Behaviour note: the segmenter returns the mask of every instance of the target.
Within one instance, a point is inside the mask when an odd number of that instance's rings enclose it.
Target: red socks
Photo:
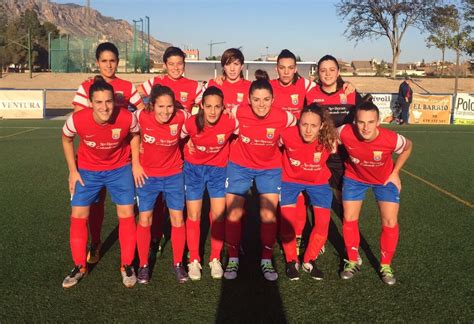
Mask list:
[[[131,265],[133,261],[135,255],[136,243],[136,233],[137,231],[135,221],[135,216],[131,216],[126,218],[119,218],[119,238],[121,253],[121,262],[122,266],[125,265]]]
[[[353,221],[349,221],[343,220],[343,236],[348,257],[349,261],[357,262],[358,258],[358,250],[360,241],[360,237],[358,224],[358,220]]]
[[[298,196],[296,205],[295,224],[295,234],[300,237],[303,235],[303,231],[306,224],[307,216],[307,210],[305,202],[305,197],[301,192]]]
[[[280,234],[283,248],[285,253],[286,262],[298,261],[296,240],[295,227],[296,219],[295,221],[296,213],[296,208],[294,207],[284,206],[280,208],[281,212]]]
[[[70,230],[70,246],[72,254],[73,261],[76,266],[82,265],[80,266],[86,267],[86,255],[88,235],[87,224],[87,219],[83,219],[71,217]]]
[[[148,265],[149,251],[151,238],[151,233],[150,226],[146,227],[142,226],[139,222],[137,225],[137,230],[136,234],[137,240],[137,247],[139,258],[139,266],[142,267],[146,265]]]
[[[210,211],[209,216],[211,227],[211,245],[210,262],[214,259],[220,260],[220,256],[224,241],[225,233],[225,220],[217,221],[212,220],[212,215]]]
[[[391,228],[386,226],[382,226],[381,239],[380,237],[381,259],[381,264],[391,264],[392,259],[396,250],[397,245],[399,236],[399,227],[397,223],[395,226]]]
[[[175,265],[182,262],[186,241],[186,227],[184,224],[180,227],[171,226],[171,239],[173,254],[173,264]]]
[[[316,260],[322,247],[325,243],[327,239],[330,220],[330,210],[325,208],[319,208],[313,207],[314,217],[315,223],[312,230],[307,248],[304,257],[304,262],[308,262],[311,260]]]
[[[239,256],[239,250],[241,238],[241,221],[233,222],[227,219],[225,221],[225,240],[229,257],[238,258]]]
[[[199,262],[201,262],[199,254],[200,232],[200,220],[191,220],[189,217],[186,221],[186,240],[188,248],[190,254],[189,258],[189,262],[196,260]]]
[[[260,226],[260,234],[262,250],[262,259],[271,259],[273,254],[273,248],[276,242],[277,226],[277,222],[272,222],[274,223],[261,223]]]

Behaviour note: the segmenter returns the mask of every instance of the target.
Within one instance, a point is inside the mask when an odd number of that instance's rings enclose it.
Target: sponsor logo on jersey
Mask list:
[[[91,138],[95,136],[96,135],[85,135],[85,138]]]
[[[243,135],[241,135],[242,141],[242,142],[246,144],[250,143],[250,138],[247,137]]]
[[[186,92],[180,92],[180,101],[182,102],[186,102],[188,98],[188,93]]]
[[[359,162],[361,161],[356,158],[352,156],[349,156],[350,159],[352,163],[357,164],[361,163]]]
[[[96,143],[92,141],[83,140],[85,141],[83,142],[88,146],[92,148],[94,148],[96,145]]]
[[[173,136],[177,135],[177,130],[178,124],[173,124],[169,126],[170,130],[170,134]]]
[[[297,105],[299,101],[298,98],[299,100],[299,95],[297,94],[292,94],[291,97],[291,101],[293,105]]]
[[[205,152],[206,151],[206,147],[204,146],[196,146],[197,150],[202,151],[200,152]]]
[[[273,139],[275,134],[275,128],[266,128],[266,137],[269,139]]]
[[[119,139],[120,137],[121,129],[119,128],[114,128],[116,129],[112,129],[112,139]]]
[[[224,144],[225,138],[225,134],[217,134],[217,143],[220,145]]]
[[[241,103],[242,102],[243,102],[244,97],[244,93],[237,93],[237,102]]]
[[[156,141],[155,137],[145,134],[144,135],[144,142],[151,144],[152,144]]]
[[[382,151],[373,151],[373,160],[376,161],[380,161],[382,158]]]
[[[313,161],[316,163],[320,162],[321,157],[322,153],[323,152],[315,152],[314,154]]]
[[[296,166],[300,166],[301,162],[298,160],[296,160],[291,158],[289,159],[290,161],[291,165]]]
[[[347,98],[345,94],[340,94],[340,103],[342,104],[346,104],[347,102]]]

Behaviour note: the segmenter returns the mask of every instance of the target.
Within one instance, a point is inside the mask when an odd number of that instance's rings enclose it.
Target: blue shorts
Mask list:
[[[183,170],[184,174],[186,200],[202,200],[205,188],[207,188],[210,198],[225,198],[226,167],[222,167],[203,165],[197,165],[185,161]]]
[[[329,184],[318,185],[314,185],[302,184],[290,182],[282,182],[280,198],[280,206],[291,205],[296,204],[298,195],[303,191],[306,191],[307,195],[309,196],[312,207],[331,208],[333,194],[331,188]]]
[[[93,171],[80,169],[78,170],[85,185],[84,187],[77,181],[74,194],[71,198],[71,206],[89,206],[98,200],[101,189],[106,187],[110,194],[113,202],[118,205],[132,205],[135,203],[134,199],[135,191],[131,165],[129,164],[116,169],[103,171]]]
[[[184,206],[184,177],[182,172],[171,176],[155,177],[146,178],[143,187],[137,187],[137,202],[140,213],[153,210],[157,198],[160,193],[163,193],[164,199],[169,209],[178,210],[183,210]]]
[[[400,199],[399,195],[399,191],[393,183],[389,182],[386,186],[382,185],[376,185],[363,183],[346,177],[343,177],[343,184],[342,197],[343,201],[360,201],[364,200],[366,191],[371,188],[374,193],[376,201],[380,201],[398,203]]]
[[[226,189],[226,193],[236,194],[241,196],[245,195],[252,185],[253,181],[255,181],[257,192],[261,194],[274,193],[279,194],[281,190],[281,168],[260,170],[243,167],[229,161],[227,168],[227,176],[225,184]]]

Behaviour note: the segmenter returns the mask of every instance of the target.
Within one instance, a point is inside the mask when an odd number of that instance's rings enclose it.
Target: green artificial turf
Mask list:
[[[15,121],[1,120],[0,125],[0,293],[0,323],[31,322],[112,321],[117,322],[142,321],[195,323],[226,322],[252,323],[257,322],[384,322],[470,322],[474,321],[472,273],[474,210],[403,172],[403,188],[401,197],[399,246],[393,264],[399,282],[393,287],[384,286],[378,275],[380,221],[374,199],[370,193],[364,205],[360,220],[362,271],[349,281],[339,279],[338,273],[344,251],[340,218],[333,213],[326,253],[317,260],[327,278],[319,283],[303,272],[300,281],[292,282],[285,277],[283,257],[278,246],[273,257],[280,276],[276,283],[266,282],[261,275],[258,258],[259,248],[255,200],[250,200],[243,244],[246,255],[241,260],[240,276],[236,281],[211,280],[207,263],[210,240],[205,243],[202,281],[177,284],[171,270],[172,256],[170,242],[166,244],[162,255],[157,255],[150,284],[129,289],[123,288],[119,270],[120,261],[114,208],[108,200],[102,233],[106,252],[102,259],[76,287],[66,290],[61,287],[62,280],[73,266],[69,248],[69,195],[67,189],[67,171],[62,153],[60,137],[63,121]],[[405,169],[470,203],[474,203],[473,149],[474,126],[409,126],[393,128],[414,141],[414,151]],[[13,135],[29,129],[20,127],[40,127],[34,131]],[[207,221],[202,221],[202,226],[207,234]]]

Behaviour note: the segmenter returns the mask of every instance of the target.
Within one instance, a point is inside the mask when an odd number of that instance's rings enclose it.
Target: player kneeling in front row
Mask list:
[[[281,207],[281,237],[286,259],[286,274],[292,280],[299,280],[299,265],[296,240],[296,229],[297,225],[296,204],[298,195],[304,191],[308,194],[314,213],[314,224],[304,256],[303,270],[310,273],[311,277],[317,280],[323,280],[323,272],[318,269],[315,262],[321,249],[327,240],[330,217],[330,211],[332,200],[332,191],[328,183],[331,173],[326,163],[329,156],[336,148],[337,134],[332,122],[331,118],[326,110],[316,104],[312,104],[303,108],[298,125],[289,128],[282,133],[281,142],[284,146],[282,184],[280,203]]]
[[[401,187],[399,172],[411,154],[412,148],[412,143],[404,137],[392,131],[380,127],[379,111],[368,95],[356,108],[354,125],[347,124],[338,128],[340,142],[344,145],[348,152],[349,158],[346,162],[346,169],[343,181],[343,204],[344,210],[343,233],[348,258],[340,275],[342,279],[351,279],[359,269],[357,262],[360,237],[358,225],[359,216],[366,191],[371,187],[375,195],[381,215],[382,229],[380,241],[381,255],[380,275],[384,283],[391,285],[395,284],[396,280],[391,267],[391,263],[398,242],[399,230],[398,222],[399,198]],[[400,154],[394,164],[392,158],[392,153]]]
[[[128,110],[118,107],[114,108],[114,92],[112,86],[99,76],[91,86],[89,92],[89,101],[92,109],[86,109],[73,113],[67,120],[63,128],[62,142],[69,173],[69,190],[71,194],[71,204],[70,245],[75,266],[71,273],[65,278],[62,284],[63,288],[69,288],[77,284],[87,273],[86,254],[88,235],[87,225],[91,204],[97,201],[100,191],[105,187],[110,192],[113,202],[117,204],[117,212],[119,220],[119,238],[121,250],[121,271],[123,283],[126,287],[133,287],[137,280],[131,264],[134,258],[136,243],[135,233],[136,229],[133,207],[134,203],[134,192],[132,172],[130,161],[130,132],[133,136],[131,141],[138,141],[138,131],[136,118]],[[73,141],[76,134],[81,138],[77,154],[77,166],[76,166]]]

